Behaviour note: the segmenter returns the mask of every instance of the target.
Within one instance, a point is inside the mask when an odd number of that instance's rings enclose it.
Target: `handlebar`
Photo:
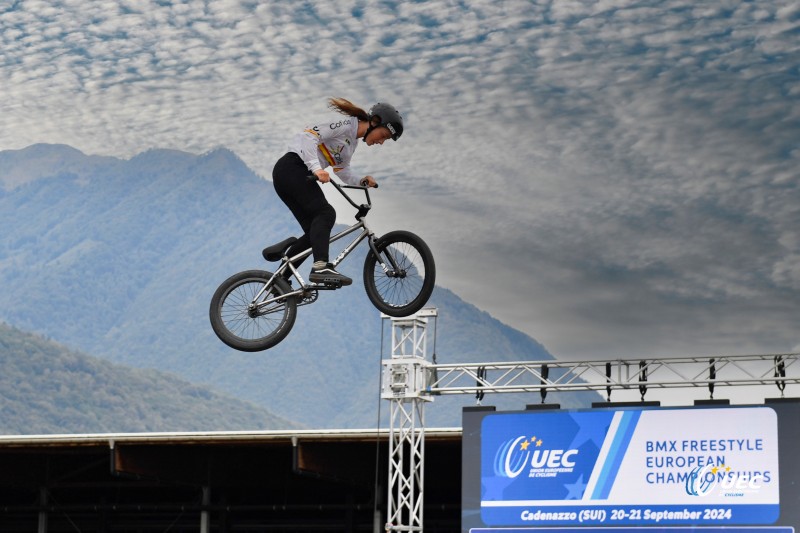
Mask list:
[[[369,186],[353,185],[340,185],[332,179],[328,183],[332,184],[335,188],[354,208],[358,210],[356,217],[358,219],[362,218],[371,208],[371,199],[369,193]],[[352,199],[343,189],[350,189],[363,190],[366,198],[367,204],[357,205]],[[317,175],[309,174],[307,178],[310,181],[318,181]],[[375,187],[377,189],[377,183]]]
[[[370,188],[369,186],[359,185],[358,186],[352,185],[342,185],[341,187],[345,188],[362,189],[366,189]],[[317,181],[318,177],[312,173],[307,176],[308,181]],[[373,188],[378,188],[379,184],[376,183]],[[335,185],[339,185],[331,180],[329,181],[332,183]]]

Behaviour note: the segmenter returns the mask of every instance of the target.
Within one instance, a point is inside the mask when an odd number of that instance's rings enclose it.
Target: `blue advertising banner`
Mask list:
[[[778,423],[775,411],[767,406],[730,409],[636,409],[490,414],[482,418],[480,433],[480,519],[487,527],[508,526],[545,527],[570,525],[593,526],[640,526],[667,527],[689,525],[747,525],[774,524],[780,515],[778,455]]]

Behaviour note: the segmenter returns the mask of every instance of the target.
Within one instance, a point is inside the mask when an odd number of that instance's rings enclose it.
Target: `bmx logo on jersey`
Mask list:
[[[513,479],[527,472],[528,478],[541,477],[554,478],[560,474],[573,473],[576,463],[576,457],[580,451],[576,449],[553,449],[546,447],[542,439],[532,436],[521,435],[515,438],[509,439],[500,446],[495,457],[495,473],[499,476]]]

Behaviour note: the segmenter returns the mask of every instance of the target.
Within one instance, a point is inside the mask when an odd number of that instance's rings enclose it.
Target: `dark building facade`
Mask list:
[[[3,533],[30,532],[210,532],[383,531],[386,518],[388,455],[387,431],[359,431],[313,431],[15,436],[0,437],[0,529]],[[424,526],[427,532],[458,531],[460,527],[461,439],[460,429],[429,429],[425,434]]]

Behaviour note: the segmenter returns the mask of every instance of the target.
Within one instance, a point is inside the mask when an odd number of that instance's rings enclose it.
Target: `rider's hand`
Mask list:
[[[326,171],[322,169],[318,169],[314,173],[320,183],[328,183],[330,180],[330,174]]]
[[[360,182],[361,186],[376,187],[377,187],[377,184],[374,178],[370,175],[363,177]]]

